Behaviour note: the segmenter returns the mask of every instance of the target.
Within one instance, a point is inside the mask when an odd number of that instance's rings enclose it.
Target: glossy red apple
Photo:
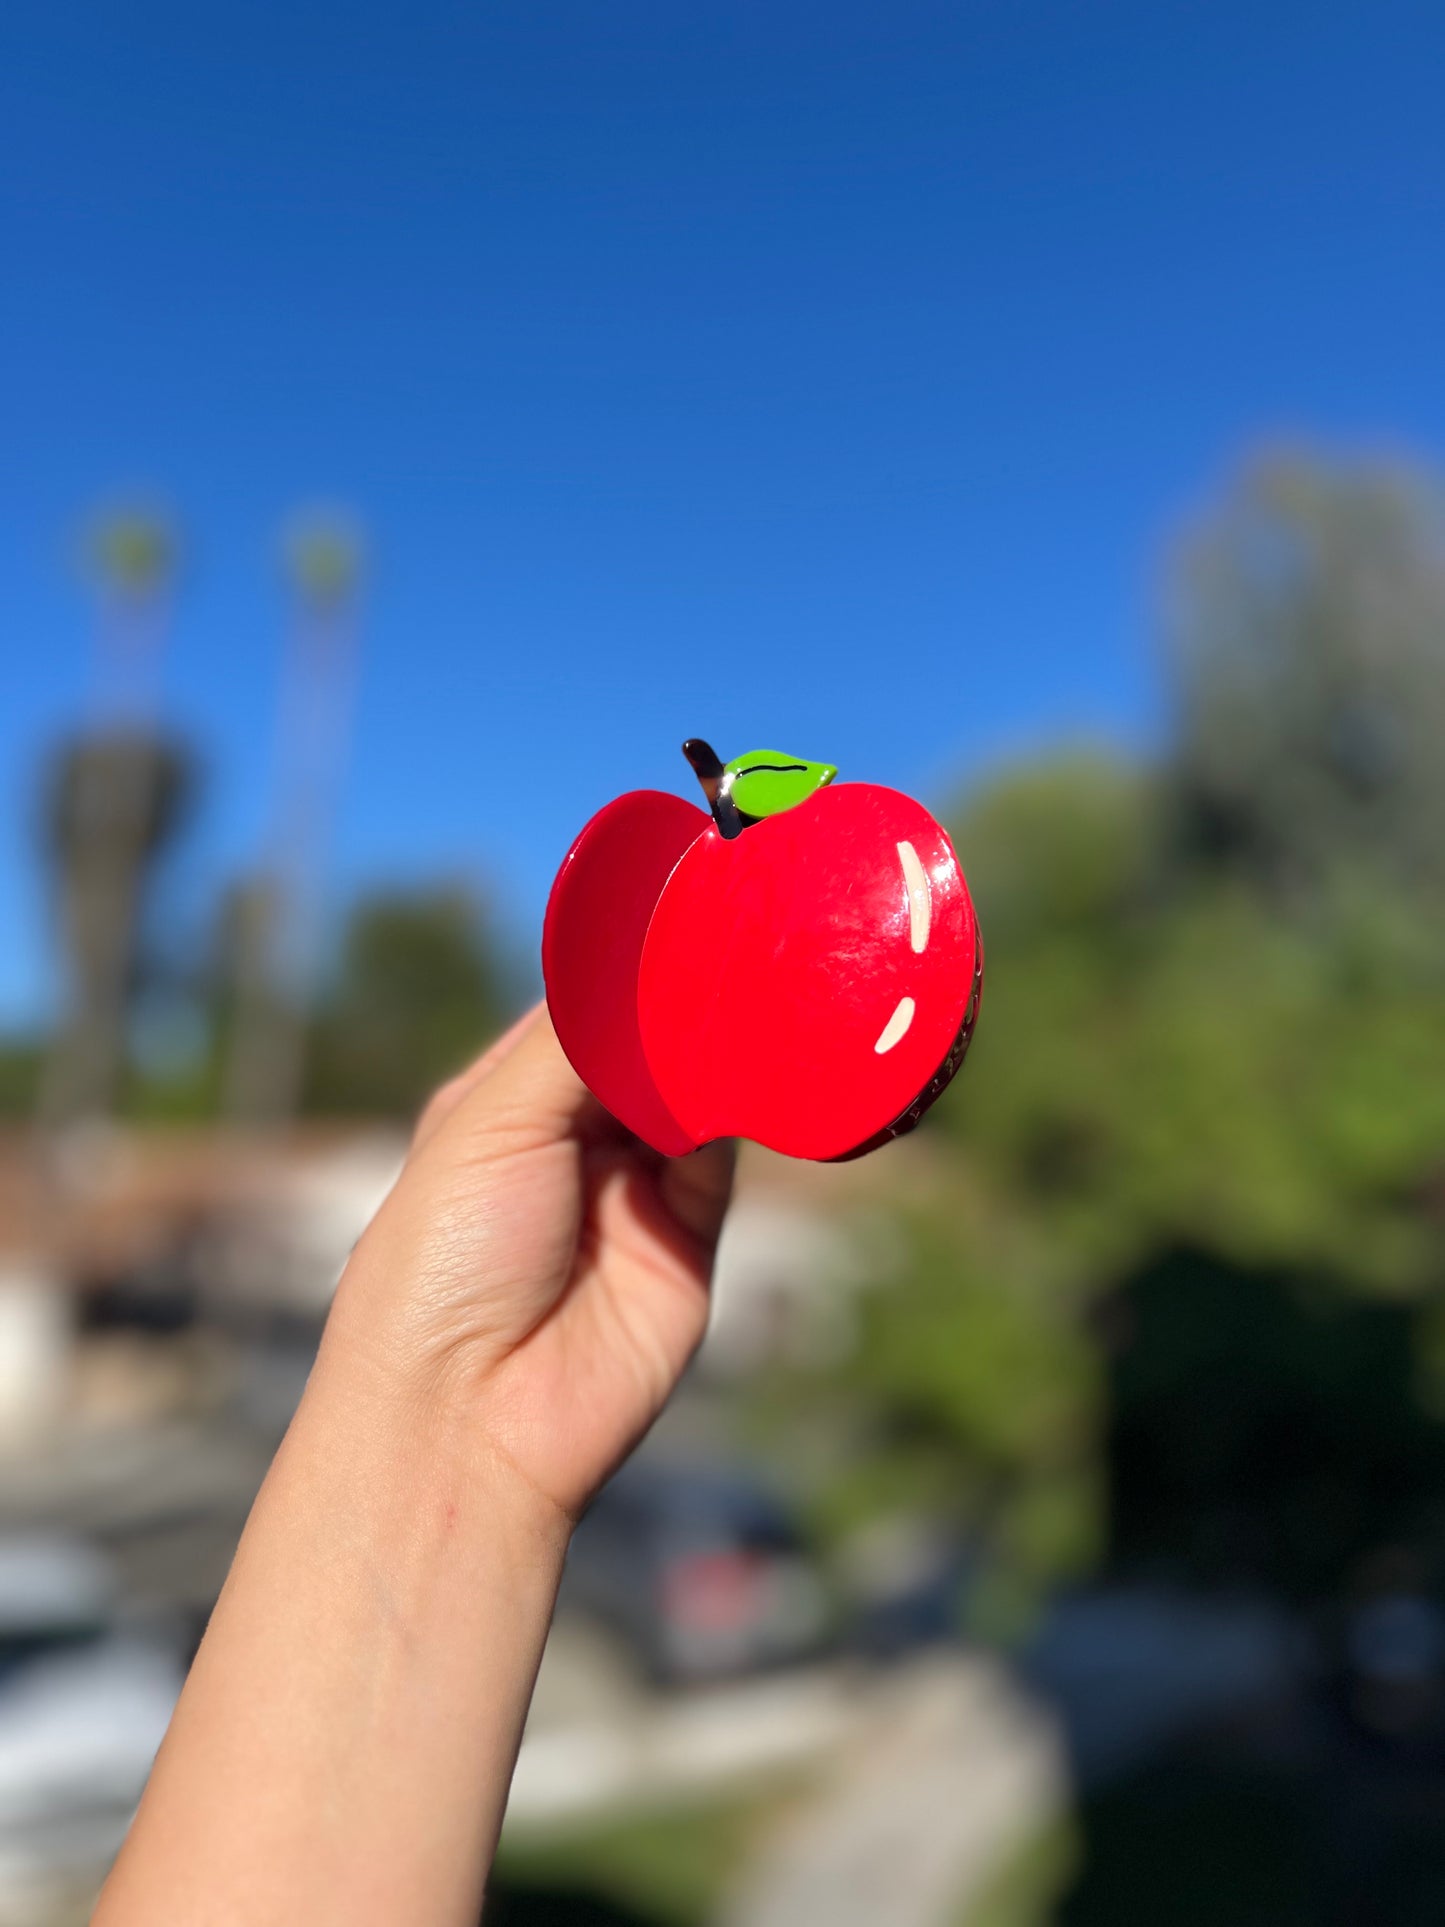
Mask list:
[[[621,1121],[659,1151],[677,1155],[721,1135],[740,1135],[794,1156],[824,1161],[850,1155],[912,1127],[961,1063],[976,1013],[983,961],[971,899],[947,833],[921,805],[897,791],[862,782],[831,786],[832,769],[758,753],[723,767],[703,743],[686,746],[713,805],[713,817],[664,792],[635,791],[606,806],[580,834],[554,882],[544,930],[543,962],[549,1005],[562,1047],[590,1089]]]

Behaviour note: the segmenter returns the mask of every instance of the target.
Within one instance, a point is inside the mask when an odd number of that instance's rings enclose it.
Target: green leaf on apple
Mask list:
[[[761,818],[776,815],[801,803],[835,778],[836,766],[797,758],[764,749],[734,758],[724,766],[724,776],[737,809],[746,817]]]

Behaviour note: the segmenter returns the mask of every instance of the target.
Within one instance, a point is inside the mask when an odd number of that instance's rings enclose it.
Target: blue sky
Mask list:
[[[164,682],[167,713],[209,756],[207,805],[181,871],[193,917],[219,879],[254,856],[266,823],[280,636],[275,530],[298,500],[352,502],[373,530],[377,555],[359,711],[331,884],[338,897],[373,879],[456,872],[485,878],[520,949],[533,944],[552,869],[586,814],[621,787],[688,784],[677,743],[700,732],[727,754],[766,742],[932,795],[1014,750],[1079,732],[1144,741],[1160,724],[1151,610],[1161,541],[1255,438],[1280,432],[1445,455],[1445,10],[1430,4],[847,4],[511,0],[489,5],[7,0],[0,37],[0,1022],[37,1010],[50,978],[28,816],[39,747],[84,704],[91,616],[66,561],[70,532],[96,498],[139,486],[175,503],[192,545]]]

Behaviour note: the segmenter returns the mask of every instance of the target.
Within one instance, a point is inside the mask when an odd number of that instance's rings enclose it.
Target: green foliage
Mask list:
[[[1104,1373],[1066,1257],[1024,1222],[1002,1210],[961,1164],[933,1205],[916,1209],[897,1225],[888,1276],[860,1298],[858,1344],[825,1370],[778,1368],[752,1398],[753,1444],[769,1457],[785,1451],[820,1538],[834,1543],[871,1518],[898,1513],[943,1521],[975,1540],[984,1562],[960,1608],[971,1631],[1005,1641],[1027,1630],[1042,1595],[1062,1576],[1088,1572],[1102,1555],[1105,1533],[1102,1475]]]
[[[1059,1820],[1042,1828],[1008,1859],[980,1896],[972,1902],[954,1927],[1049,1927],[1056,1921],[1058,1904],[1079,1873],[1083,1845],[1074,1822]]]
[[[337,969],[313,1027],[305,1097],[308,1110],[410,1117],[439,1082],[461,1069],[501,1024],[510,1004],[476,901],[463,889],[377,894],[358,905],[346,928]]]
[[[1421,906],[1318,901],[1307,918],[1291,918],[1245,883],[1215,874],[1166,876],[1163,836],[1151,847],[1136,825],[1160,820],[1139,777],[1135,805],[1119,810],[1123,779],[1075,764],[1057,793],[1058,845],[1041,835],[1038,812],[1047,781],[982,798],[956,831],[966,865],[981,850],[976,889],[990,953],[984,1015],[959,1097],[942,1116],[987,1177],[990,1190],[1055,1242],[1080,1277],[1100,1287],[1169,1245],[1194,1245],[1239,1263],[1328,1267],[1372,1291],[1421,1291],[1439,1275],[1438,1237],[1417,1202],[1445,1141],[1445,924]],[[1127,859],[1110,817],[1127,816]]]
[[[1172,779],[1195,851],[1249,868],[1278,894],[1309,893],[1342,863],[1357,863],[1415,889],[1445,886],[1445,765],[1438,752],[1445,733],[1445,493],[1436,481],[1399,463],[1327,464],[1298,453],[1276,452],[1250,463],[1180,543],[1173,573],[1169,641],[1180,726]]]
[[[1053,1916],[1054,1927],[1341,1927],[1347,1923],[1378,1921],[1393,1927],[1436,1927],[1445,1883],[1445,1838],[1431,1801],[1400,1796],[1403,1773],[1393,1780],[1361,1751],[1327,1753],[1322,1771],[1319,1750],[1262,1748],[1257,1762],[1245,1765],[1223,1754],[1172,1755],[1088,1793],[1081,1806],[1079,1879]]]
[[[1095,1473],[1099,1402],[1098,1371],[1070,1303],[1065,1276],[1050,1275],[1050,1254],[1000,1221],[979,1199],[957,1194],[952,1219],[935,1212],[906,1228],[903,1266],[889,1286],[864,1298],[862,1334],[851,1382],[917,1456],[939,1455],[944,1477],[934,1481],[954,1512],[987,1529],[1015,1567],[1027,1575],[1044,1576],[1085,1568],[1098,1551]]]
[[[1080,1879],[1054,1916],[1056,1927],[1122,1927],[1144,1922],[1170,1927],[1320,1927],[1320,1923],[1349,1917],[1332,1909],[1343,1869],[1336,1856],[1338,1793],[1333,1811],[1320,1786],[1289,1767],[1252,1770],[1245,1775],[1209,1764],[1172,1759],[1094,1794],[1083,1805]]]
[[[1251,1571],[1289,1589],[1332,1586],[1379,1530],[1413,1531],[1426,1514],[1445,1414],[1445,953],[1445,526],[1431,490],[1396,473],[1272,464],[1253,469],[1208,519],[1175,589],[1176,734],[1156,762],[1074,751],[1011,769],[963,801],[950,820],[978,907],[989,955],[982,1014],[965,1072],[926,1126],[946,1171],[933,1210],[907,1228],[898,1276],[869,1300],[862,1345],[842,1376],[872,1421],[865,1447],[839,1459],[838,1479],[884,1503],[891,1483],[972,1522],[1000,1555],[995,1590],[1012,1598],[1097,1556],[1107,1537],[1105,1493],[1127,1413],[1135,1465],[1168,1461],[1182,1434],[1196,1459],[1151,1509],[1129,1511],[1124,1539],[1197,1572]],[[1292,1412],[1321,1457],[1320,1481],[1259,1471],[1273,1411]],[[1141,1317],[1132,1301],[1163,1262],[1195,1253],[1192,1281]],[[1169,1392],[1139,1407],[1133,1381],[1168,1362]],[[1240,1494],[1262,1550],[1239,1554]]]
[[[299,599],[317,613],[333,615],[345,608],[355,597],[366,573],[366,549],[363,535],[353,518],[340,510],[314,509],[299,513],[288,526],[283,537],[283,553],[288,575]]]
[[[974,879],[990,953],[983,1015],[967,1068],[932,1129],[949,1169],[938,1204],[902,1229],[899,1273],[865,1301],[862,1342],[843,1374],[870,1427],[837,1461],[835,1506],[928,1504],[982,1532],[1000,1563],[989,1584],[1009,1604],[994,1624],[1017,1624],[1040,1587],[1096,1562],[1106,1541],[1107,1445],[1129,1385],[1113,1377],[1098,1312],[1161,1254],[1185,1248],[1209,1255],[1220,1279],[1249,1275],[1229,1322],[1221,1285],[1204,1276],[1134,1336],[1158,1366],[1173,1342],[1182,1353],[1168,1392],[1144,1413],[1146,1460],[1184,1433],[1209,1463],[1144,1518],[1129,1516],[1124,1540],[1205,1573],[1227,1496],[1245,1492],[1267,1529],[1252,1571],[1290,1589],[1329,1585],[1387,1519],[1352,1512],[1375,1474],[1386,1486],[1435,1461],[1428,1433],[1445,1409],[1445,1315],[1417,1319],[1402,1339],[1416,1362],[1371,1380],[1369,1325],[1330,1341],[1316,1327],[1341,1295],[1434,1305],[1444,1286],[1438,1196],[1445,1134],[1445,992],[1429,915],[1418,906],[1318,905],[1308,919],[1290,919],[1241,879],[1169,871],[1158,780],[1145,771],[1069,758],[1008,779],[965,811],[956,840]],[[1292,1411],[1320,1454],[1322,1484],[1266,1483],[1256,1461],[1271,1411]],[[1327,1283],[1271,1347],[1263,1269]],[[1225,1362],[1199,1371],[1216,1318]],[[1371,1382],[1388,1408],[1365,1426]],[[1402,1530],[1415,1514],[1403,1503],[1388,1516]]]
[[[98,874],[101,886],[117,891],[117,870],[130,887],[118,893],[126,914],[136,913],[151,861],[180,832],[193,809],[200,785],[196,756],[184,742],[145,730],[112,729],[75,735],[50,751],[43,773],[40,817],[46,855],[59,872],[55,880],[62,889],[77,878]]]
[[[513,1829],[503,1833],[486,1918],[500,1927],[545,1919],[573,1918],[637,1922],[637,1927],[691,1927],[712,1917],[739,1869],[806,1787],[773,1774],[762,1784],[709,1801],[615,1816],[552,1832],[533,1834]]]
[[[1445,1425],[1422,1392],[1423,1312],[1413,1305],[1359,1298],[1322,1279],[1227,1268],[1196,1253],[1163,1258],[1132,1282],[1126,1299],[1127,1332],[1111,1369],[1112,1542],[1132,1566],[1168,1564],[1197,1582],[1260,1583],[1311,1604],[1365,1565],[1380,1545],[1420,1546],[1438,1544],[1445,1476]]]
[[[85,563],[106,591],[129,601],[141,602],[159,595],[167,588],[177,569],[180,545],[176,527],[164,510],[139,502],[116,506],[97,514],[85,533],[82,550]]]
[[[38,1097],[44,1057],[44,1047],[40,1042],[26,1038],[0,1038],[0,1120],[22,1120],[33,1116]]]

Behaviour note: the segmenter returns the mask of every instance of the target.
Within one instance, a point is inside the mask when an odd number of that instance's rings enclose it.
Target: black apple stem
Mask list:
[[[741,816],[724,781],[725,767],[709,743],[702,739],[692,738],[683,743],[682,750],[698,778],[720,833],[729,840],[740,834],[744,826]]]

